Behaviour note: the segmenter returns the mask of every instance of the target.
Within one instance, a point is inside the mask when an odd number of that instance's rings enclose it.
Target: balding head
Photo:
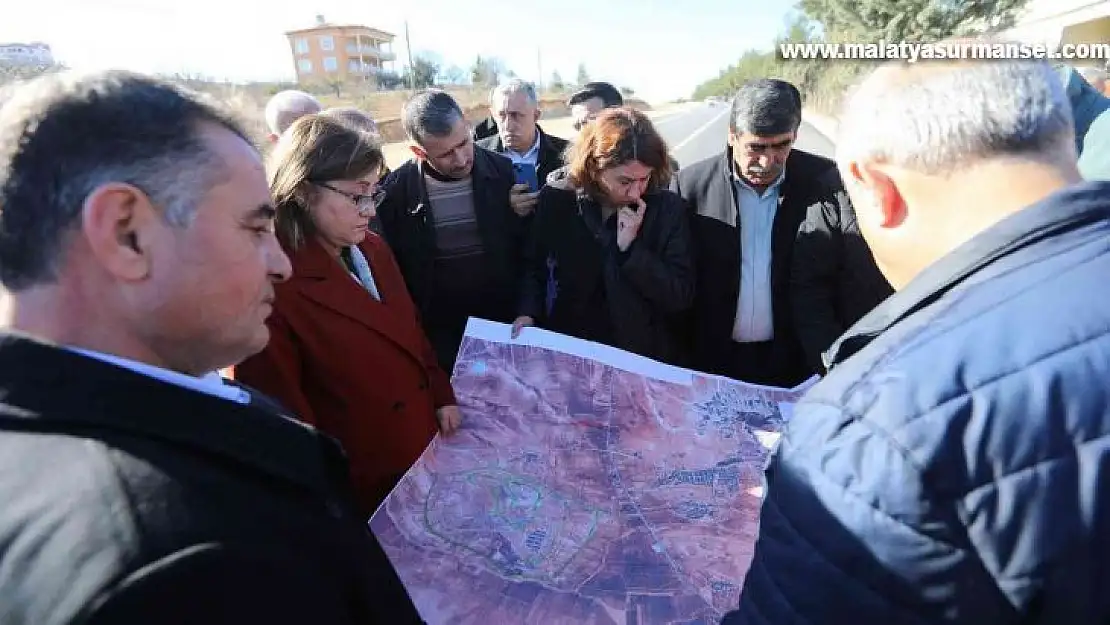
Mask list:
[[[987,227],[1073,181],[1078,181],[1071,109],[1064,88],[1049,63],[1038,61],[996,60],[920,61],[916,63],[888,63],[871,73],[847,96],[838,130],[837,161],[860,220],[860,226],[888,280],[899,288],[924,268]]]
[[[320,102],[313,96],[302,91],[294,90],[286,90],[276,94],[268,101],[265,111],[265,118],[271,141],[275,141],[294,122],[301,117],[311,114],[319,113],[323,108]]]

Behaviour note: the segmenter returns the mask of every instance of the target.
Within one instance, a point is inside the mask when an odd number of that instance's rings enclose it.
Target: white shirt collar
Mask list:
[[[218,372],[211,372],[200,377],[196,377],[107,353],[67,346],[70,350],[162,381],[238,403],[243,404],[250,404],[250,394],[243,389],[224,383],[223,378]]]

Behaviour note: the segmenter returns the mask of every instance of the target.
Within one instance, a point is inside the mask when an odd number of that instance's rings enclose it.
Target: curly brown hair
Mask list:
[[[646,114],[627,106],[606,109],[591,123],[583,131],[567,152],[569,180],[574,187],[581,189],[595,199],[600,199],[604,194],[599,184],[601,171],[633,161],[638,161],[652,170],[648,186],[648,192],[668,187],[672,176],[668,147]]]

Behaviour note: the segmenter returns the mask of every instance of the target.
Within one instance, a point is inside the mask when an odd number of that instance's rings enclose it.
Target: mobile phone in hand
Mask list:
[[[539,183],[535,167],[525,163],[514,163],[513,167],[515,175],[515,182],[518,184],[527,184],[530,192],[535,192],[539,190]]]

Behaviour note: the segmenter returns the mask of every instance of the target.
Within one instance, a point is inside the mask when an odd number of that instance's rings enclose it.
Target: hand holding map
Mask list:
[[[373,517],[370,523],[428,625],[473,623],[477,625],[674,623],[716,625],[724,612],[735,607],[756,537],[763,466],[783,423],[784,411],[802,391],[752,386],[665,365],[619,350],[533,328],[511,341],[508,325],[471,319],[452,379],[467,425],[450,438],[438,437]]]

